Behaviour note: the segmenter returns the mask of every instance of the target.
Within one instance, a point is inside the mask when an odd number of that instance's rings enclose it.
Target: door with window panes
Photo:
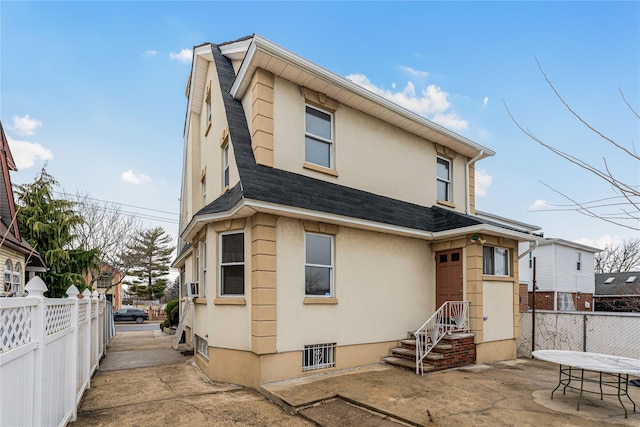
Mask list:
[[[463,281],[462,248],[458,249],[436,252],[436,309],[440,308],[446,301],[462,301],[463,297]]]

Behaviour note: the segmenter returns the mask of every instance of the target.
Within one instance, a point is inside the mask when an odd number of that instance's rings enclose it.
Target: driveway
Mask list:
[[[165,334],[159,330],[153,331],[130,331],[118,332],[108,347],[106,357],[101,361],[100,369],[92,378],[91,387],[85,394],[78,410],[77,420],[68,426],[74,427],[95,426],[227,426],[231,425],[262,426],[309,426],[314,425],[301,418],[290,414],[267,400],[256,391],[232,384],[211,382],[193,365],[192,356],[185,356],[171,347],[173,336]],[[188,349],[182,345],[179,350]]]

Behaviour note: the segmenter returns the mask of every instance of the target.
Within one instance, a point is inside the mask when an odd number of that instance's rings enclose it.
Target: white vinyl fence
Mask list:
[[[535,350],[554,349],[592,352],[640,359],[640,313],[577,312],[535,311]],[[532,347],[532,311],[521,313],[520,322],[520,335],[517,342],[517,357],[531,357]]]
[[[115,333],[111,308],[109,303],[95,291],[85,290],[81,297],[76,286],[71,286],[67,291],[68,298],[45,299],[46,286],[40,278],[36,277],[28,282],[25,288],[29,296],[18,298],[0,298],[0,426],[63,426],[76,419],[77,408],[84,393],[90,386],[90,380],[105,352],[106,346]]]

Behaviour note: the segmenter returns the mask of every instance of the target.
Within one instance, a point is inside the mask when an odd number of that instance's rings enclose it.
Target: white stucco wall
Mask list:
[[[436,149],[434,144],[363,113],[339,104],[334,114],[334,162],[338,177],[303,168],[305,157],[304,137],[305,127],[305,100],[298,86],[276,77],[274,83],[274,167],[417,204],[430,206],[436,203]],[[452,197],[458,211],[465,211],[465,166],[467,159],[458,154],[452,161]]]
[[[335,342],[340,345],[388,341],[404,338],[407,332],[420,326],[434,310],[434,275],[433,257],[428,242],[393,236],[341,227],[335,238],[335,296],[338,300],[338,305],[304,305],[304,228],[299,220],[280,217],[277,226],[277,352],[301,350],[304,345]]]
[[[483,314],[486,319],[483,324],[483,342],[497,341],[501,340],[514,338],[514,307],[513,303],[514,287],[513,282],[508,282],[498,281],[494,282],[490,281],[484,281],[483,286]]]

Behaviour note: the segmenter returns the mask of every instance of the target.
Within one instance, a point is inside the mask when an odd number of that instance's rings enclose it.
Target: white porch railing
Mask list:
[[[90,378],[98,367],[100,358],[105,354],[106,346],[114,334],[110,304],[95,292],[84,291],[80,299],[75,285],[67,290],[68,299],[50,299],[42,296],[47,289],[42,280],[37,277],[29,281],[25,288],[30,295],[23,298],[0,298],[0,394],[0,426],[63,426],[76,419],[77,407],[86,389],[90,387]]]
[[[446,301],[414,334],[416,341],[416,374],[420,375],[424,375],[423,360],[445,335],[455,332],[469,332],[469,301]]]

